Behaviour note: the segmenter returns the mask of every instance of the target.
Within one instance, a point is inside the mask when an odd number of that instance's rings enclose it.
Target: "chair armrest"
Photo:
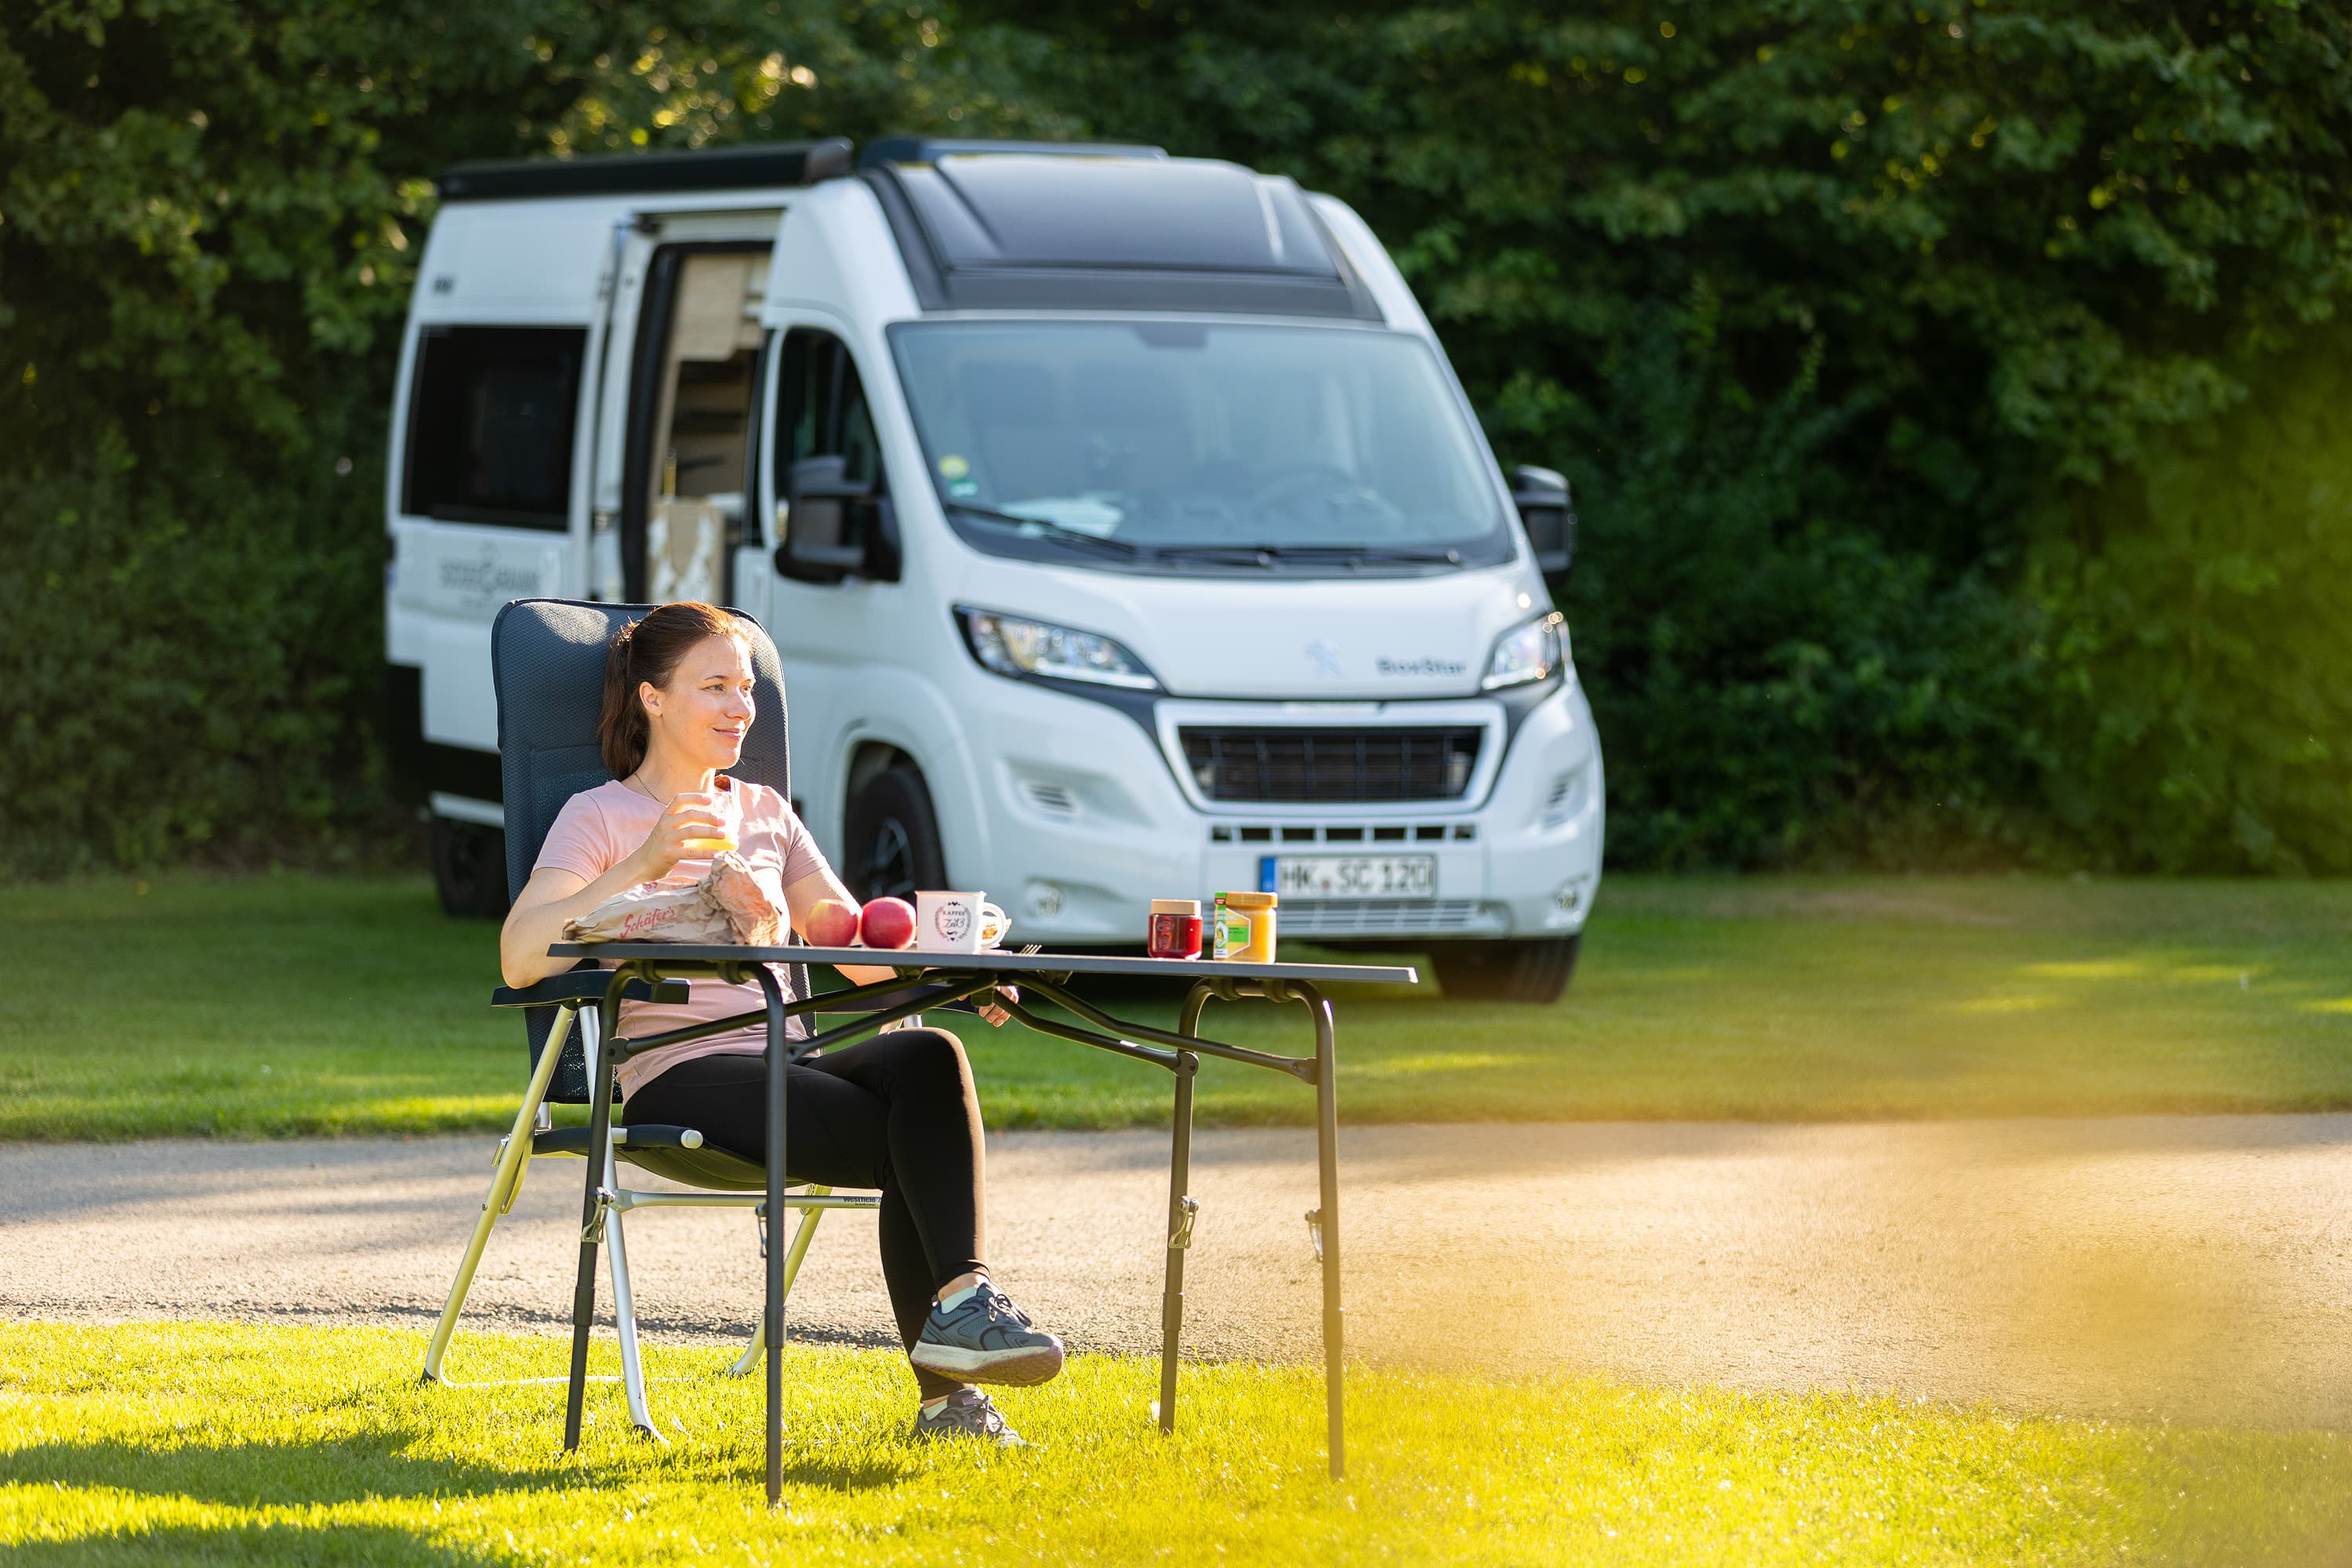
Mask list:
[[[495,986],[491,999],[492,1006],[526,1008],[556,1005],[566,1002],[601,1002],[610,980],[610,972],[596,970],[565,972],[522,988]],[[636,1002],[653,1001],[667,1005],[682,1005],[689,998],[688,981],[667,978],[652,984],[632,980],[624,990],[624,998]]]
[[[661,1148],[692,1150],[701,1148],[704,1139],[698,1131],[680,1126],[658,1124],[635,1124],[610,1127],[610,1135],[616,1149],[628,1150]],[[579,1126],[534,1131],[531,1148],[532,1155],[563,1154],[584,1156],[590,1146],[590,1128]]]

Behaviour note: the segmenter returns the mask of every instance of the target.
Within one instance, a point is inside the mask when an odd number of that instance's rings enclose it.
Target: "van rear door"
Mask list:
[[[499,608],[510,598],[574,594],[586,586],[588,442],[581,437],[597,398],[596,372],[615,236],[611,203],[493,202],[446,206],[436,224],[422,263],[396,384],[387,492],[387,647],[395,746],[406,745],[400,771],[426,794],[436,816],[496,827],[499,821],[495,703],[489,685],[488,628]]]

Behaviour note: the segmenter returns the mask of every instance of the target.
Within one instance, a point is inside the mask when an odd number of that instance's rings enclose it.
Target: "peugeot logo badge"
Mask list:
[[[1313,664],[1315,676],[1321,679],[1344,679],[1344,672],[1339,662],[1338,650],[1328,642],[1318,639],[1307,644],[1304,650]]]

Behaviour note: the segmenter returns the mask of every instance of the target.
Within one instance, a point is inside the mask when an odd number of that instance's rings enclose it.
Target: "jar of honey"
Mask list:
[[[1213,957],[1217,960],[1250,963],[1276,963],[1276,893],[1235,891],[1216,894],[1214,901]]]

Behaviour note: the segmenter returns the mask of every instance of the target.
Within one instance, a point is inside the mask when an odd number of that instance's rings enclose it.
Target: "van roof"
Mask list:
[[[1372,298],[1295,182],[1223,161],[1169,157],[1161,148],[1137,145],[982,142],[892,137],[872,142],[853,166],[878,199],[923,310],[1003,309],[1224,312],[1381,320]],[[853,174],[852,143],[841,138],[814,142],[764,143],[683,152],[475,162],[453,165],[436,182],[444,202],[627,194],[685,193],[798,186]]]
[[[1378,310],[1295,183],[1223,161],[1170,158],[1154,148],[1142,156],[1119,149],[1071,157],[1066,152],[938,151],[928,159],[881,163],[863,174],[877,194],[924,309],[1074,309],[1201,311],[1380,319]]]

